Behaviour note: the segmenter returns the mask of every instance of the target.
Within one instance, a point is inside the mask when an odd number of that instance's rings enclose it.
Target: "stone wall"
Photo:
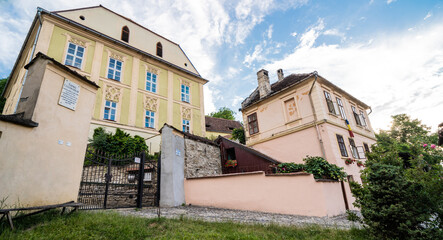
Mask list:
[[[204,177],[208,176],[221,175],[222,173],[221,161],[220,154],[220,150],[218,146],[213,145],[205,143],[191,139],[185,138],[185,164],[184,168],[185,172],[185,178]]]

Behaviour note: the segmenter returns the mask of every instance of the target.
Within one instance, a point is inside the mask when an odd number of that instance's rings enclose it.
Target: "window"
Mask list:
[[[340,98],[336,97],[338,98],[336,98],[338,107],[340,112],[340,114],[343,119],[347,119],[346,116],[344,109],[343,104]]]
[[[109,120],[115,121],[116,113],[117,103],[115,102],[110,101],[106,101],[104,111],[104,119]]]
[[[258,126],[257,115],[255,112],[247,117],[248,118],[249,134],[251,135],[259,132]]]
[[[370,151],[369,147],[367,143],[363,143],[363,145],[366,153],[367,152],[368,153],[369,151],[370,153]]]
[[[129,34],[130,32],[128,27],[126,26],[125,25],[122,29],[121,38],[122,41],[129,42]]]
[[[112,58],[110,58],[109,63],[108,69],[108,73],[107,78],[112,79],[119,81],[120,81],[122,66],[122,62]]]
[[[338,114],[336,110],[336,107],[334,105],[334,101],[333,103],[332,98],[329,92],[325,91],[324,92],[324,93],[326,100],[329,112],[335,115],[339,115]]]
[[[159,41],[157,44],[157,54],[156,52],[157,56],[162,57],[162,45]]]
[[[296,104],[294,98],[292,98],[284,102],[286,113],[288,120],[288,121],[292,121],[297,119],[297,113]]]
[[[147,72],[146,81],[146,90],[152,92],[156,93],[156,85],[157,75],[150,72]]]
[[[189,86],[182,84],[181,87],[181,101],[188,102],[189,104],[190,100],[190,91],[189,93],[190,88]]]
[[[184,120],[181,122],[183,122],[182,126],[183,130],[183,132],[188,132],[189,134],[190,130],[190,121],[188,120]]]
[[[362,124],[359,114],[357,112],[356,108],[353,106],[351,106],[351,108],[353,112],[354,117],[357,125],[362,126]]]
[[[66,53],[65,65],[73,66],[77,68],[81,69],[82,62],[84,53],[84,47],[71,43],[69,43],[67,54]]]
[[[354,158],[359,159],[358,150],[353,139],[349,138],[349,140],[351,152]]]
[[[360,115],[362,126],[367,126],[366,120],[365,117],[364,112],[360,110]]]
[[[155,112],[150,111],[146,110],[145,117],[145,127],[148,128],[155,128]]]
[[[235,149],[236,148],[229,148],[225,150],[227,151],[226,152],[227,160],[236,160]]]
[[[338,135],[336,135],[339,147],[341,154],[341,156],[346,157],[348,157],[348,155],[345,145],[344,140],[342,136],[337,134]]]

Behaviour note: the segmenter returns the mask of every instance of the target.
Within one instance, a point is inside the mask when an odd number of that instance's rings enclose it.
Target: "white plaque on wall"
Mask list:
[[[63,106],[72,110],[75,110],[80,90],[80,86],[77,84],[67,79],[65,79],[59,101],[59,104]]]

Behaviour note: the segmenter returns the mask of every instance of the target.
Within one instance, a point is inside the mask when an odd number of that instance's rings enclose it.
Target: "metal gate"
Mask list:
[[[160,159],[150,159],[147,153],[143,152],[131,155],[120,156],[108,154],[104,152],[88,149],[86,153],[80,187],[79,191],[78,202],[85,204],[79,209],[98,209],[143,207],[152,206],[158,206],[159,200],[159,180],[160,172],[158,167]]]

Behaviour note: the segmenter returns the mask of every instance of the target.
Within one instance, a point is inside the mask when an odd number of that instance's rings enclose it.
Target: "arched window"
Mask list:
[[[130,32],[128,27],[126,26],[125,25],[122,29],[121,40],[126,41],[124,42],[129,42],[129,34]]]
[[[159,41],[157,44],[157,56],[162,57],[162,45]]]

